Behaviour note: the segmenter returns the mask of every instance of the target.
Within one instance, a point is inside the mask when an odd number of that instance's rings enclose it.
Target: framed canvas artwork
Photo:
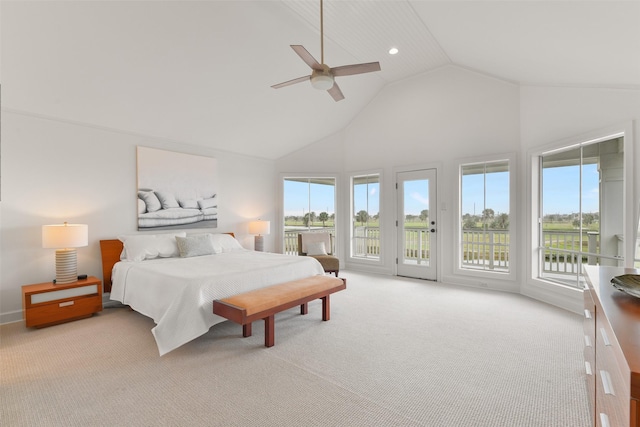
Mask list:
[[[216,228],[218,207],[216,158],[188,154],[137,146],[137,208],[138,230],[180,229],[193,228]]]

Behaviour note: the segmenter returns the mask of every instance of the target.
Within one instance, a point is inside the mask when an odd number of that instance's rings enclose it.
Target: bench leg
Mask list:
[[[326,321],[330,320],[330,300],[329,295],[326,296],[321,298],[322,300],[322,321]]]
[[[263,319],[265,323],[265,345],[266,347],[270,347],[274,346],[274,314]]]
[[[250,337],[252,334],[252,323],[248,323],[243,325],[243,337]]]
[[[300,305],[300,313],[301,315],[305,315],[308,314],[308,304],[306,303],[304,303]]]

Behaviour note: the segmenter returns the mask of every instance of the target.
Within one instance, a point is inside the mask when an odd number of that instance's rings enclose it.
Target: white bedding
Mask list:
[[[211,326],[226,320],[212,313],[212,301],[243,292],[275,284],[324,273],[323,268],[317,260],[311,257],[303,257],[242,250],[187,258],[165,258],[134,262],[122,261],[115,264],[112,277],[113,284],[110,297],[153,319],[156,325],[152,330],[161,356],[207,332]]]

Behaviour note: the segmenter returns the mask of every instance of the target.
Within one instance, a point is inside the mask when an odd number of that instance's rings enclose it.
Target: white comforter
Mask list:
[[[110,298],[128,305],[133,309],[153,319],[156,325],[152,330],[161,356],[207,332],[210,327],[226,319],[212,313],[212,301],[250,290],[288,281],[324,273],[322,266],[313,257],[302,257],[242,250],[236,250],[219,254],[186,258],[166,258],[134,262],[125,261],[116,263],[113,270],[113,282]]]

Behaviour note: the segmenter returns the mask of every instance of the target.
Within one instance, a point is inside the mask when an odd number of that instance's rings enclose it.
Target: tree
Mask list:
[[[315,212],[312,212],[305,214],[303,220],[304,225],[308,227],[308,226],[312,225],[316,218],[316,216]]]
[[[362,210],[356,214],[356,221],[362,223],[363,226],[367,221],[368,221],[369,217],[368,211]]]
[[[429,217],[429,210],[427,209],[423,210],[422,210],[419,217],[421,221],[427,221]]]
[[[463,229],[475,229],[477,228],[476,221],[474,216],[469,215],[468,217],[464,219],[463,224]]]
[[[482,219],[484,222],[488,222],[488,221],[493,219],[495,215],[495,214],[494,210],[490,208],[487,208],[482,211]]]
[[[509,226],[509,218],[508,214],[504,213],[500,213],[502,214],[497,215],[494,220],[491,224],[491,228],[496,229],[498,229],[507,230]]]
[[[325,227],[325,223],[329,218],[329,216],[327,212],[322,212],[318,215],[318,219],[322,222],[323,226],[324,227]]]

